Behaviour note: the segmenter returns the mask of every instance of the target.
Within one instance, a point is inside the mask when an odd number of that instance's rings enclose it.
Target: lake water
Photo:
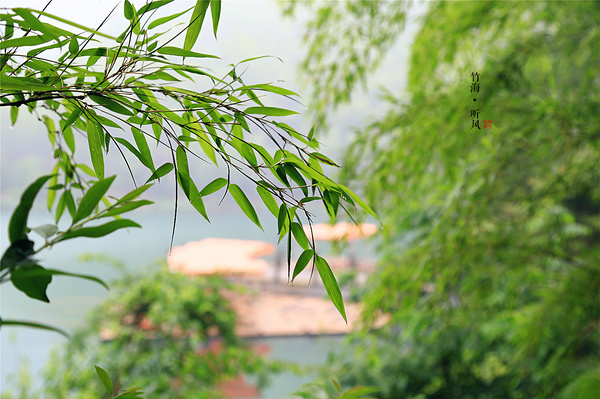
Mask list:
[[[94,275],[109,281],[118,277],[120,273],[108,264],[99,262],[81,262],[78,258],[85,253],[102,253],[113,257],[123,262],[128,270],[143,272],[144,268],[156,261],[163,260],[168,252],[172,228],[172,213],[149,210],[139,211],[131,218],[142,225],[143,229],[131,229],[120,231],[101,239],[80,238],[65,242],[47,251],[43,251],[38,258],[41,265],[52,268]],[[55,277],[48,290],[50,304],[32,300],[16,289],[9,283],[2,286],[0,290],[2,317],[29,320],[59,326],[69,331],[84,325],[84,314],[106,297],[107,291],[97,284],[83,280],[66,277]],[[174,246],[210,237],[264,240],[276,244],[276,221],[261,214],[265,234],[244,217],[239,210],[230,212],[218,211],[211,213],[211,225],[183,206],[177,225]],[[0,329],[0,347],[2,388],[8,388],[11,374],[15,373],[22,362],[26,360],[35,376],[45,363],[52,347],[67,341],[58,334],[33,329],[12,327]],[[257,342],[271,346],[270,356],[276,359],[297,361],[302,364],[322,364],[329,350],[339,346],[340,337],[292,337],[288,338],[261,338]],[[263,391],[263,399],[272,399],[284,396],[303,384],[312,380],[312,376],[299,377],[290,373],[285,373],[272,380],[272,385]],[[10,214],[2,211],[0,243],[4,250],[7,246],[6,232]],[[31,214],[29,226],[51,222],[46,214]],[[319,251],[328,251],[327,244],[318,243]],[[283,243],[277,250],[286,251]]]

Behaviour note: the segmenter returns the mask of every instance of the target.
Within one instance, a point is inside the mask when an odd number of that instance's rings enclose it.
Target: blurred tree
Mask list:
[[[343,177],[352,184],[363,185],[366,197],[379,213],[385,228],[379,270],[371,279],[365,298],[365,320],[371,323],[380,310],[391,314],[390,322],[378,332],[353,335],[349,352],[331,363],[343,383],[379,386],[381,398],[524,398],[571,397],[600,388],[600,302],[600,164],[600,79],[599,2],[440,2],[431,4],[423,27],[414,44],[409,79],[409,103],[393,93],[393,87],[386,87],[387,113],[377,121],[359,130],[346,155]],[[355,2],[320,6],[308,26],[308,52],[302,67],[305,72],[329,69],[328,84],[319,86],[321,109],[332,109],[350,98],[354,87],[346,81],[366,79],[395,38],[403,21],[400,13],[383,11],[403,5],[384,2]],[[328,20],[345,26],[359,20],[356,30],[372,32],[380,22],[384,32],[360,37],[333,34]],[[375,56],[357,68],[345,58],[325,57],[326,52],[344,52],[349,58],[366,49]],[[491,129],[472,128],[474,118],[491,122]],[[479,73],[479,91],[471,92],[472,73]]]
[[[283,399],[373,399],[364,395],[370,395],[377,390],[370,387],[354,387],[345,391],[344,392],[338,381],[333,379],[329,381],[319,381],[314,383],[306,384],[299,388],[297,391],[286,397]]]
[[[27,379],[20,378],[14,390],[1,393],[8,398],[45,398],[68,399],[100,398],[103,387],[92,366],[99,365],[111,373],[113,390],[117,392],[125,386],[143,386],[146,397],[191,398],[222,398],[218,384],[244,373],[259,376],[264,383],[267,374],[279,368],[275,363],[264,360],[235,335],[236,315],[223,295],[236,288],[217,277],[191,277],[169,271],[165,264],[159,268],[140,275],[127,275],[115,283],[108,299],[90,313],[87,326],[75,332],[73,339],[52,354],[44,370],[44,385],[39,389],[34,388]]]
[[[307,49],[306,56],[301,65],[300,74],[308,81],[311,101],[310,109],[316,119],[316,125],[322,128],[327,122],[327,114],[338,106],[351,100],[353,93],[359,84],[366,85],[369,74],[375,71],[402,31],[404,26],[406,3],[401,1],[355,1],[339,2],[335,1],[318,3],[304,2],[299,3],[294,0],[282,4],[284,14],[292,15],[299,5],[304,6],[318,4],[312,18],[307,23],[303,41]]]

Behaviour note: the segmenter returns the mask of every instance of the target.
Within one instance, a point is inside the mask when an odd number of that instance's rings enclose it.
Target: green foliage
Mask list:
[[[372,397],[366,396],[375,392],[377,392],[377,388],[357,386],[344,391],[341,386],[336,380],[333,379],[326,382],[320,382],[303,385],[299,390],[284,399],[373,399]]]
[[[267,373],[277,369],[275,364],[269,365],[245,345],[234,333],[236,316],[223,294],[232,290],[232,286],[215,277],[192,277],[170,272],[165,265],[141,275],[129,275],[113,284],[109,298],[90,313],[87,326],[75,332],[73,339],[58,351],[54,352],[44,370],[45,382],[40,392],[29,392],[30,397],[47,398],[100,398],[99,393],[104,391],[112,397],[135,397],[140,388],[121,389],[124,387],[143,386],[146,397],[193,398],[221,398],[217,384],[241,373],[258,375],[264,380]]]
[[[114,391],[114,385],[111,378],[105,370],[100,367],[94,366],[95,370],[98,377],[106,389],[107,393],[113,398],[119,398],[123,399],[128,398],[139,398],[143,393],[143,388],[139,387],[136,387],[128,389],[124,389],[120,392],[115,394]],[[128,1],[126,0],[126,5]]]
[[[579,378],[567,386],[559,395],[560,399],[575,399],[594,398],[600,391],[600,374],[597,370],[584,375]]]
[[[315,259],[316,268],[321,278],[324,286],[330,298],[332,298],[333,303],[346,321],[347,322],[343,301],[340,289],[336,281],[332,271],[329,265],[325,259],[317,255],[316,254]]]
[[[310,18],[306,25],[303,42],[306,47],[306,55],[301,65],[300,72],[310,83],[311,111],[317,122],[319,129],[326,124],[328,114],[342,104],[348,102],[359,85],[366,87],[368,75],[375,71],[403,28],[406,6],[406,1],[363,1],[350,2],[332,1],[313,8]],[[304,6],[310,2],[297,2],[292,0],[283,4],[285,13],[292,14],[297,7]]]
[[[0,283],[9,281],[30,297],[47,302],[46,289],[54,275],[67,273],[45,269],[32,260],[33,255],[62,241],[81,237],[98,238],[120,229],[141,226],[130,220],[120,218],[124,214],[152,202],[137,199],[153,182],[173,172],[178,185],[194,208],[208,220],[203,198],[225,187],[225,195],[230,194],[246,216],[262,229],[256,210],[239,184],[233,182],[232,171],[247,178],[257,187],[267,208],[282,207],[290,210],[287,228],[280,230],[281,238],[285,237],[291,221],[313,223],[303,200],[309,197],[308,186],[336,214],[327,197],[341,198],[370,212],[370,208],[349,191],[324,175],[320,163],[332,164],[326,156],[313,156],[319,145],[312,131],[307,137],[286,124],[270,118],[291,115],[296,111],[264,105],[257,93],[289,97],[297,94],[272,84],[246,85],[236,73],[237,64],[224,76],[218,77],[195,61],[219,57],[193,51],[209,7],[215,36],[219,24],[221,7],[219,0],[198,0],[193,8],[153,20],[154,13],[173,0],[150,1],[139,9],[127,0],[123,3],[124,31],[116,38],[99,31],[106,20],[95,30],[46,12],[24,8],[3,9],[0,18],[2,33],[0,64],[0,106],[11,107],[11,123],[15,125],[20,109],[34,115],[45,124],[55,161],[52,173],[39,179],[26,190],[12,217],[9,229],[11,244],[2,258]],[[136,189],[121,197],[110,188],[116,176],[105,177],[110,148],[122,157]],[[30,228],[26,219],[37,194],[46,183],[48,189],[47,206],[53,216],[53,223]],[[200,190],[195,183],[203,178],[189,159],[206,159],[218,166],[220,161],[226,168],[226,178],[219,178]],[[190,12],[191,16],[186,27],[178,32],[155,30],[167,22]],[[260,131],[270,140],[269,147],[277,150],[274,155],[243,133]],[[334,278],[329,293],[344,319],[344,307]],[[147,184],[138,187],[131,163],[138,163],[147,169],[142,178]],[[76,136],[82,136],[92,165],[79,162],[81,148]],[[41,234],[46,243],[34,250],[30,232]],[[167,46],[173,39],[185,31],[183,48]],[[156,168],[154,160],[163,152],[172,160]],[[178,83],[187,83],[204,89],[188,90]],[[18,325],[20,321],[4,320],[2,325]],[[64,230],[60,223],[66,217],[71,219]],[[175,219],[177,214],[178,190],[175,195]],[[97,224],[105,216],[115,220]],[[301,235],[301,245],[306,248],[307,240]],[[288,237],[288,252],[291,248],[292,233]],[[92,277],[70,274],[97,281]],[[50,51],[59,52],[53,59]]]
[[[127,195],[120,200],[99,210],[98,205],[114,179],[114,177],[98,181],[90,187],[77,206],[73,206],[73,220],[70,226],[62,232],[57,225],[47,224],[30,229],[26,227],[29,214],[35,198],[41,187],[54,176],[45,176],[40,178],[26,190],[12,216],[9,226],[9,236],[11,240],[11,245],[2,257],[1,266],[3,273],[0,277],[2,283],[10,280],[15,287],[33,299],[49,302],[46,290],[52,279],[52,275],[61,275],[81,278],[96,282],[108,289],[106,283],[94,277],[75,273],[69,273],[57,270],[47,269],[37,264],[32,256],[58,242],[77,237],[100,237],[126,227],[140,227],[136,223],[125,219],[121,219],[91,227],[82,227],[86,224],[107,216],[113,216],[121,212],[123,207],[129,210],[152,203],[148,201],[130,201],[136,193]],[[45,244],[35,251],[33,242],[28,237],[28,232],[36,232],[45,238]],[[7,319],[2,324],[9,324]]]
[[[390,315],[390,322],[376,333],[365,332],[352,338],[348,355],[334,360],[327,373],[336,368],[344,385],[366,384],[381,387],[380,398],[550,398],[576,395],[596,385],[600,352],[600,303],[600,164],[599,130],[600,82],[598,75],[600,36],[597,17],[600,10],[598,2],[466,2],[434,2],[414,45],[409,86],[411,99],[409,103],[386,91],[387,113],[359,132],[347,153],[343,178],[353,184],[364,184],[367,201],[377,208],[384,225],[380,269],[370,281],[366,295],[364,316],[368,326],[382,311]],[[346,7],[361,9],[355,13],[328,5],[317,11],[320,17],[340,21],[385,5],[358,2]],[[480,119],[493,120],[493,130],[471,129],[470,109],[480,108]],[[332,45],[341,52],[353,39],[329,34],[316,54]],[[480,72],[481,93],[470,93],[471,72]],[[310,51],[306,62],[318,64],[316,68],[336,68],[315,56]],[[393,22],[400,26],[403,19],[393,15],[379,15],[384,27]],[[310,36],[319,38],[329,31],[317,25]],[[373,40],[374,52],[387,48]],[[335,88],[322,95],[336,98]],[[351,86],[344,95],[349,99]]]

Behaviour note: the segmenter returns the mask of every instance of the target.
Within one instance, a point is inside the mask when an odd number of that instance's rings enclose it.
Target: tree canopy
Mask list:
[[[380,310],[392,315],[385,328],[353,336],[347,355],[335,359],[331,365],[346,385],[361,383],[382,387],[381,398],[489,398],[570,397],[599,389],[600,287],[600,144],[598,108],[600,104],[598,2],[438,2],[432,4],[413,48],[409,79],[409,101],[394,93],[394,87],[385,87],[386,114],[377,121],[359,129],[344,161],[343,179],[364,187],[366,198],[378,212],[384,225],[380,267],[365,291],[365,320],[371,323]],[[302,68],[306,71],[330,71],[317,99],[325,110],[350,99],[356,86],[349,83],[367,79],[404,24],[402,13],[394,12],[407,4],[381,2],[355,2],[318,5],[308,26],[309,47]],[[377,35],[331,35],[329,21],[359,21],[357,30]],[[472,128],[475,119],[489,121],[491,129]],[[472,90],[476,72],[480,91]],[[325,57],[343,51],[346,58]]]
[[[110,375],[109,393],[121,391],[123,387],[142,386],[145,397],[194,398],[223,398],[219,384],[234,378],[241,374],[258,376],[260,381],[280,367],[275,362],[258,356],[249,344],[235,335],[237,316],[225,296],[241,289],[217,276],[190,276],[171,272],[163,262],[159,268],[147,267],[144,273],[129,273],[112,284],[108,299],[89,313],[85,327],[76,330],[71,341],[52,352],[43,371],[43,385],[38,387],[27,382],[27,373],[18,374],[13,390],[2,390],[3,397],[72,399],[101,398],[106,382],[97,378],[97,364]]]

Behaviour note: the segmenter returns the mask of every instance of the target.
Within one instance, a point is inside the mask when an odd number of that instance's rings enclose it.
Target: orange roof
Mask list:
[[[188,243],[182,246],[174,247],[167,257],[167,263],[171,271],[178,271],[188,275],[211,274],[239,274],[259,276],[263,275],[268,269],[268,263],[258,257],[274,253],[275,247],[269,243],[259,241],[230,239],[208,238],[201,241]]]
[[[314,236],[315,240],[325,240],[329,241],[345,239],[348,240],[355,240],[360,238],[367,237],[375,233],[378,229],[376,225],[371,223],[364,223],[357,225],[353,223],[342,222],[334,225],[322,223],[312,225],[312,233]],[[311,227],[305,224],[303,228],[307,236],[310,240]]]
[[[362,305],[345,301],[345,307],[348,325],[328,298],[293,295],[294,287],[290,287],[290,294],[280,294],[263,292],[257,296],[246,294],[225,293],[237,315],[236,335],[243,337],[304,335],[343,334],[358,330],[361,326],[360,317]],[[381,327],[390,318],[382,313],[378,317],[375,327]]]

